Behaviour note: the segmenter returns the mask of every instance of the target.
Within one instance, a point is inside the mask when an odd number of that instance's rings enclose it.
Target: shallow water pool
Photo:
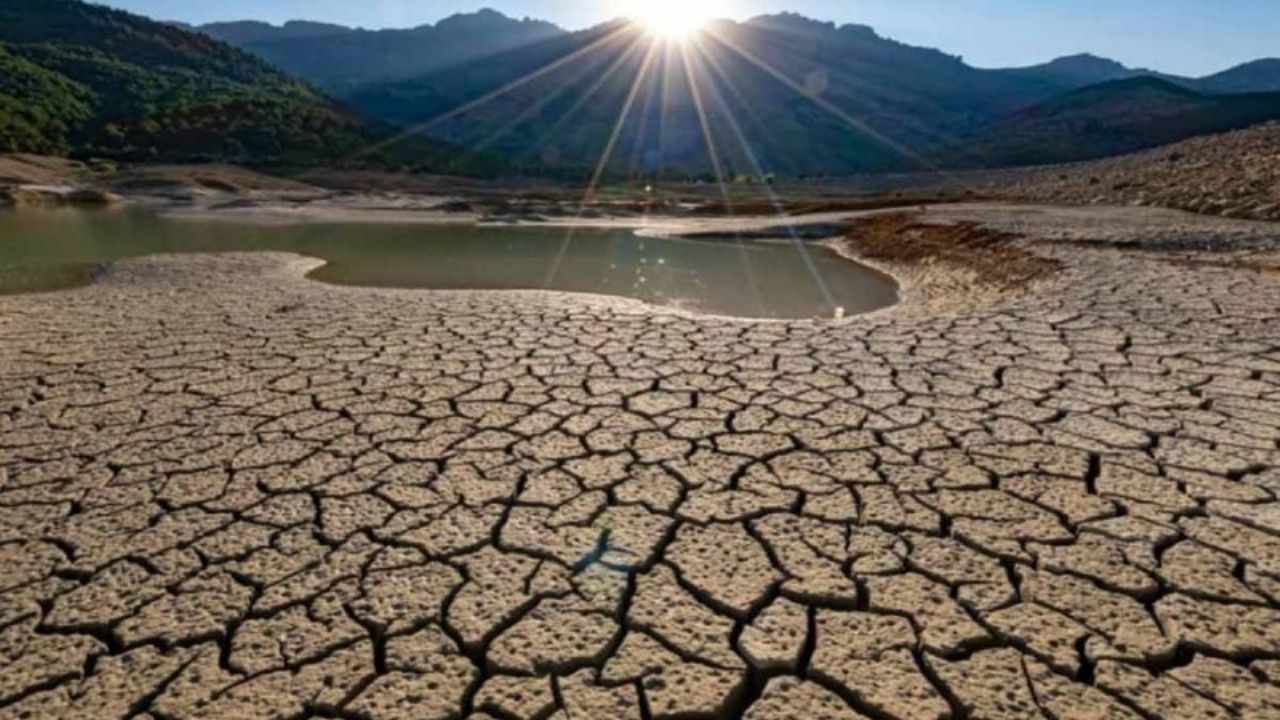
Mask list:
[[[0,212],[0,294],[69,288],[85,284],[103,264],[120,258],[161,253],[283,250],[325,259],[329,263],[311,274],[315,280],[346,285],[435,289],[541,289],[614,295],[698,313],[758,318],[831,317],[838,306],[850,315],[887,307],[897,302],[897,286],[891,278],[817,246],[786,242],[709,241],[639,237],[631,230],[404,224],[304,224],[272,226],[165,218],[141,210],[25,210]]]

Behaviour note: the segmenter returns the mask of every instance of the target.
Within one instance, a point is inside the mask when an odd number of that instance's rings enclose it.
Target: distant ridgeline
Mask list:
[[[309,164],[341,162],[391,164],[411,169],[450,170],[455,152],[438,142],[419,137],[379,150],[391,127],[367,122],[359,114],[253,56],[204,35],[76,0],[0,0],[0,151],[55,154],[135,160],[229,161],[253,164]]]
[[[897,43],[864,26],[822,23],[789,13],[715,25],[685,48],[648,54],[643,31],[616,21],[576,33],[483,10],[414,29],[373,31],[302,22],[276,26],[255,22],[226,23],[198,28],[302,77],[382,121],[413,127],[470,151],[491,150],[513,170],[537,174],[567,169],[590,173],[611,146],[605,167],[612,172],[711,177],[714,169],[729,177],[767,173],[802,175],[981,167],[1085,160],[1280,118],[1280,60],[1261,60],[1201,79],[1169,76],[1086,55],[1061,58],[1045,65],[1005,70],[982,70],[940,51]]]
[[[72,0],[0,0],[0,149],[146,160],[223,160],[253,164],[374,164],[412,170],[530,174],[579,178],[594,174],[743,179],[763,175],[809,176],[1056,163],[1098,158],[1280,118],[1280,60],[1260,60],[1200,79],[1167,76],[1084,54],[1037,66],[1003,70],[976,69],[954,55],[884,39],[869,27],[818,22],[790,13],[715,24],[685,47],[657,46],[642,29],[620,20],[577,32],[484,10],[412,29],[371,31],[305,21],[273,26],[256,21],[193,27],[160,23]]]

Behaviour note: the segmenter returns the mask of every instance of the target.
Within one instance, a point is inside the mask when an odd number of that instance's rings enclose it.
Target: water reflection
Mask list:
[[[273,226],[167,219],[139,211],[22,210],[0,213],[0,292],[24,292],[72,287],[88,282],[94,268],[117,258],[160,253],[281,250],[322,258],[330,263],[312,274],[316,280],[349,285],[446,289],[543,289],[550,275],[553,290],[608,294],[701,313],[747,317],[786,318],[831,317],[835,309],[825,300],[802,256],[792,244],[715,242],[639,237],[625,229],[580,229],[566,242],[564,229],[548,227],[482,227],[463,225],[313,224]],[[811,258],[836,303],[852,314],[892,305],[898,297],[892,280],[820,248],[809,248]],[[548,272],[554,262],[560,263],[553,275]]]

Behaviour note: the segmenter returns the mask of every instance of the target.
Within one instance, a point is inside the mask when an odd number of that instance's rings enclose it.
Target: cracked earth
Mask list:
[[[1159,249],[1100,237],[1037,240],[1036,217],[1016,216],[1024,247],[1059,270],[1021,291],[956,295],[844,322],[759,323],[682,316],[624,301],[537,293],[449,293],[335,288],[302,278],[315,261],[279,254],[161,257],[119,263],[88,289],[0,299],[0,717],[491,719],[719,718],[881,720],[1280,717],[1280,267],[1256,254],[1168,250],[1169,237],[1210,231],[1163,230]],[[1220,226],[1228,245],[1258,226]]]

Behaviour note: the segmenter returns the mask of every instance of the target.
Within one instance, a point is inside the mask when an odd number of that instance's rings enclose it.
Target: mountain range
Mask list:
[[[274,26],[254,21],[179,27],[73,0],[0,0],[0,149],[137,159],[219,159],[259,164],[365,162],[430,171],[500,171],[581,179],[596,174],[724,176],[844,174],[1065,162],[1114,154],[1280,118],[1280,60],[1260,60],[1204,78],[1180,78],[1082,54],[1027,68],[980,69],[939,50],[898,43],[865,26],[828,24],[789,13],[712,24],[689,44],[663,43],[625,19],[572,33],[538,20],[509,18],[490,9],[404,30],[367,30],[303,21]]]
[[[563,34],[563,30],[550,23],[534,20],[514,20],[492,10],[482,10],[475,13],[452,16],[436,24],[407,29],[373,31],[305,21],[295,21],[279,26],[253,21],[233,22],[204,25],[194,29],[256,55],[292,74],[306,79],[321,89],[340,95],[356,90],[371,83],[399,80],[441,70]]]
[[[194,26],[177,23],[246,50],[325,89],[340,94],[365,84],[414,77],[553,37],[571,34],[552,23],[528,18],[515,20],[489,8],[472,13],[453,15],[436,23],[405,29],[371,30],[300,20],[274,25],[259,21],[222,22]],[[1040,65],[998,70],[1009,75],[1043,82],[1050,91],[1065,91],[1099,83],[1142,77],[1157,77],[1202,93],[1280,92],[1280,58],[1256,60],[1201,78],[1179,76],[1143,68],[1132,68],[1113,60],[1084,53],[1062,57]],[[786,23],[787,14],[753,20],[759,24]]]
[[[249,22],[202,26],[198,30],[252,52],[332,93],[378,120],[413,128],[464,148],[494,150],[514,169],[534,173],[558,170],[571,175],[590,172],[610,145],[609,171],[746,174],[764,171],[794,174],[873,172],[1084,160],[1280,117],[1280,82],[1280,60],[1260,60],[1200,79],[1172,76],[1089,55],[1066,57],[1033,67],[993,70],[972,67],[956,56],[883,38],[870,27],[820,22],[789,13],[714,24],[691,49],[663,50],[646,66],[644,31],[621,20],[577,32],[486,10],[411,29],[373,31],[299,22],[278,26]],[[626,123],[614,129],[630,96]]]
[[[1244,128],[1280,117],[1280,93],[1206,94],[1152,75],[1137,75],[1125,79],[1084,86],[1020,110],[979,129],[958,146],[947,152],[941,161],[948,166],[972,168],[1064,163],[1120,155],[1197,136]]]
[[[1059,58],[1044,64],[1029,67],[1008,69],[1001,71],[1013,76],[1041,81],[1055,90],[1066,91],[1101,83],[1138,78],[1157,78],[1194,91],[1209,94],[1280,92],[1280,59],[1263,59],[1245,63],[1205,77],[1195,78],[1167,74],[1152,70],[1131,68],[1116,61],[1087,54],[1079,54]]]

